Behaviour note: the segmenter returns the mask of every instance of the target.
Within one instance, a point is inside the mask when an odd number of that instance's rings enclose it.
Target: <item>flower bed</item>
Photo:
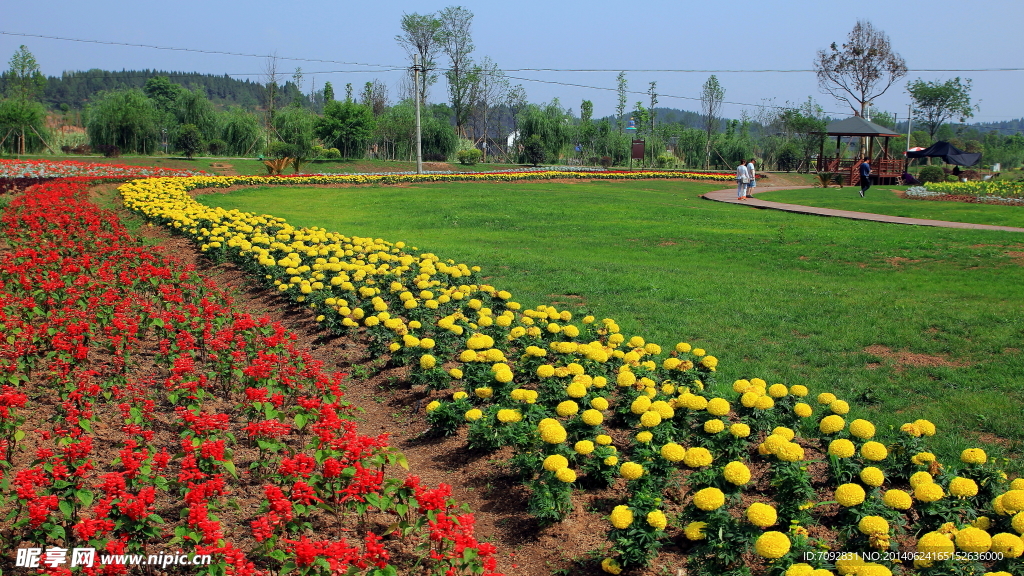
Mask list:
[[[125,178],[188,176],[202,174],[202,171],[194,171],[144,166],[96,163],[65,160],[61,161],[41,160],[0,160],[0,178],[64,178],[68,177]]]
[[[245,183],[294,183],[293,179],[186,178],[137,181],[121,187],[126,206],[186,236],[215,261],[229,259],[294,303],[313,308],[325,329],[360,336],[393,364],[411,366],[410,381],[435,391],[425,414],[434,434],[451,434],[466,425],[469,448],[486,451],[513,446],[512,464],[532,494],[528,510],[543,522],[558,522],[571,509],[574,489],[612,485],[622,492],[621,503],[609,510],[607,533],[613,553],[601,563],[609,574],[644,566],[669,541],[685,548],[690,572],[706,575],[743,572],[800,574],[887,574],[915,569],[920,574],[981,573],[986,570],[1021,571],[1019,557],[1024,548],[1024,479],[1010,480],[980,449],[966,449],[958,462],[940,464],[927,447],[936,427],[924,420],[909,422],[898,431],[879,431],[865,419],[847,421],[851,405],[827,391],[812,395],[806,385],[771,384],[757,378],[737,380],[728,394],[712,394],[718,359],[683,342],[666,348],[637,336],[626,338],[613,319],[573,318],[572,313],[546,305],[524,308],[506,291],[474,281],[480,269],[379,239],[350,237],[320,229],[295,228],[282,219],[202,206],[188,196],[190,189]]]
[[[983,203],[988,203],[1012,205],[1024,205],[1024,181],[999,181],[981,181],[929,183],[924,186],[917,186],[909,188],[906,192],[907,196],[913,198],[938,199],[947,197]]]
[[[341,391],[344,374],[325,372],[281,325],[234,311],[230,300],[188,268],[159,259],[128,235],[114,215],[88,203],[86,181],[58,180],[31,188],[4,209],[2,234],[10,249],[0,257],[0,432],[0,505],[8,515],[0,535],[5,554],[0,563],[8,573],[16,566],[53,574],[119,575],[138,571],[134,564],[188,564],[197,575],[342,574],[394,575],[416,569],[431,574],[493,574],[495,546],[478,541],[473,534],[474,518],[449,500],[450,486],[426,487],[416,476],[388,477],[384,471],[406,466],[404,458],[389,448],[386,436],[359,435]]]

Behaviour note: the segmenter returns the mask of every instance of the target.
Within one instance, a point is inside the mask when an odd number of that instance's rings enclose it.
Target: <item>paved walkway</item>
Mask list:
[[[707,199],[727,203],[743,205],[763,209],[772,209],[797,213],[899,224],[923,226],[1017,232],[1024,232],[1024,228],[922,219],[875,214],[863,212],[830,209],[767,201],[758,199],[756,197],[741,201],[736,199],[736,190],[735,186],[729,189],[710,192],[702,196]],[[761,187],[755,187],[754,194],[771,191],[814,188],[810,186],[797,186]]]

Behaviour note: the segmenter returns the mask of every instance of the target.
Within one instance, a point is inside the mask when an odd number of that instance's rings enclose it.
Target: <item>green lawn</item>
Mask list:
[[[1003,226],[1024,227],[1024,207],[907,199],[899,198],[894,190],[904,190],[908,187],[875,186],[868,190],[865,199],[859,196],[859,187],[848,186],[841,189],[823,189],[783,190],[760,193],[755,197],[762,200],[825,208],[858,211],[896,216]]]
[[[486,282],[511,291],[524,305],[556,304],[618,319],[627,337],[636,333],[665,346],[686,340],[720,357],[720,382],[727,386],[736,378],[762,377],[769,382],[805,383],[817,391],[834,391],[857,406],[856,410],[885,427],[924,417],[936,421],[944,433],[937,449],[949,455],[982,439],[1003,444],[1007,453],[1020,453],[1024,434],[1019,418],[1024,409],[1024,345],[1024,283],[1020,282],[1024,234],[916,227],[790,214],[702,200],[698,195],[723,185],[662,181],[577,183],[465,183],[333,189],[266,188],[200,196],[203,203],[285,217],[294,225],[319,226],[346,234],[404,241],[447,258],[483,266]],[[871,346],[920,355],[901,359],[865,352]],[[869,201],[884,196],[875,187]],[[914,202],[925,209],[938,203]]]

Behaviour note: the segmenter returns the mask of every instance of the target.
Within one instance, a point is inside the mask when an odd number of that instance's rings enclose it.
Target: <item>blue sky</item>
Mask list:
[[[973,79],[972,101],[980,105],[975,122],[1024,117],[1024,71],[984,72],[930,72],[922,69],[1024,68],[1024,36],[1018,30],[1024,19],[1024,3],[1017,0],[937,0],[921,3],[866,0],[855,3],[796,1],[776,2],[660,2],[546,2],[519,0],[512,2],[461,2],[474,13],[475,58],[491,57],[501,68],[754,70],[759,69],[810,69],[817,50],[843,40],[858,19],[866,19],[888,34],[895,50],[905,58],[911,72],[875,102],[877,107],[905,118],[909,101],[905,88],[908,79],[943,80],[956,76]],[[44,4],[12,2],[4,7],[0,31],[127,43],[375,64],[380,67],[279,60],[279,68],[287,77],[300,65],[305,73],[304,90],[330,80],[339,94],[347,81],[358,87],[368,80],[382,80],[396,93],[402,72],[383,70],[407,65],[406,55],[394,40],[403,13],[436,11],[455,2],[363,2],[310,0],[303,2],[228,2],[219,0],[166,2],[53,0]],[[0,57],[6,61],[22,43],[30,47],[46,75],[59,75],[63,70],[148,68],[257,76],[265,67],[265,59],[72,42],[0,34]],[[810,95],[827,110],[841,116],[850,109],[819,90],[812,72],[775,73],[721,72],[716,74],[727,93],[723,114],[734,118],[770,97],[778,104],[804,101]],[[597,117],[614,113],[616,92],[527,81],[542,80],[615,89],[615,72],[522,72],[508,72],[525,88],[530,102],[543,102],[555,97],[576,112],[582,99],[593,100]],[[698,110],[700,87],[711,73],[649,72],[627,72],[630,89],[643,93],[656,80],[660,106]],[[430,100],[445,100],[443,83],[436,85]],[[630,94],[629,104],[647,98],[642,94]]]

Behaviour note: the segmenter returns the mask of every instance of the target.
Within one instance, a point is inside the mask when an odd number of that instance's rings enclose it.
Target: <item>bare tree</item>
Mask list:
[[[849,105],[856,115],[864,117],[870,102],[883,94],[898,80],[907,74],[907,67],[903,58],[892,50],[888,36],[880,30],[875,29],[870,22],[859,20],[849,34],[846,42],[841,47],[833,42],[828,50],[819,50],[814,63],[820,90]]]
[[[420,83],[420,93],[421,103],[426,103],[426,96],[429,86],[436,82],[437,74],[432,72],[436,67],[435,58],[441,48],[441,21],[433,14],[423,14],[413,13],[403,15],[401,22],[402,34],[396,35],[395,39],[409,54],[410,60],[414,60],[413,56],[418,54],[421,68]]]
[[[485,57],[477,69],[476,73],[477,79],[471,91],[471,100],[473,104],[472,122],[474,127],[474,134],[476,142],[482,142],[486,160],[487,141],[490,136],[490,122],[492,109],[505,98],[505,95],[509,88],[508,82],[503,71],[489,57]]]
[[[461,136],[465,135],[465,124],[469,117],[472,106],[469,93],[476,80],[475,72],[470,55],[475,48],[471,36],[472,12],[462,6],[450,6],[441,11],[437,16],[441,23],[440,42],[442,50],[449,59],[449,69],[445,74],[448,84],[450,100],[455,119],[457,131]]]
[[[617,76],[617,91],[618,97],[616,109],[616,122],[620,135],[623,131],[624,127],[624,121],[623,119],[625,112],[627,100],[627,88],[628,86],[625,72],[621,71]]]
[[[713,138],[719,127],[720,113],[725,91],[721,86],[716,76],[712,75],[703,85],[701,94],[702,116],[706,139],[705,169],[709,169]]]
[[[368,107],[372,110],[375,117],[382,115],[385,111],[389,103],[387,85],[375,79],[371,82],[366,82],[361,97],[360,103]]]
[[[276,54],[267,58],[264,67],[263,73],[264,87],[264,97],[266,108],[265,122],[267,138],[267,146],[269,147],[272,132],[274,132],[273,123],[276,111],[276,103],[278,95],[280,78]]]

